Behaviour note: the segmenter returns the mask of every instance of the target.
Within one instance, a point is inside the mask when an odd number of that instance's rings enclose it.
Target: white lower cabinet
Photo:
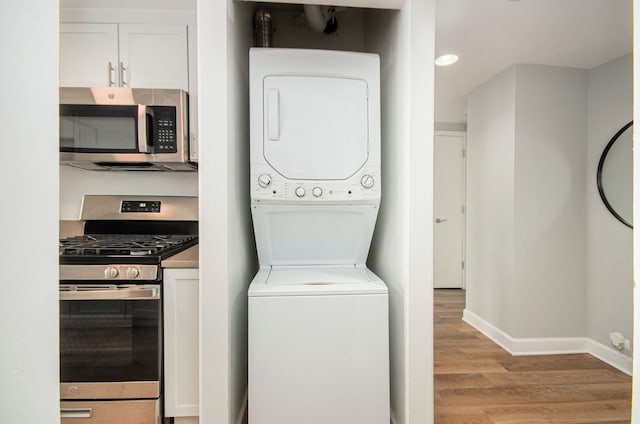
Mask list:
[[[164,417],[175,417],[174,423],[193,424],[198,424],[199,407],[198,354],[199,313],[198,300],[199,284],[198,269],[188,269],[170,268],[164,270],[164,374],[165,378],[164,393]]]

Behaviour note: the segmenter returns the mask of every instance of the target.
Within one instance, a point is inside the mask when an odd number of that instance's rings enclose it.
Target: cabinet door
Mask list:
[[[198,368],[199,330],[198,322],[199,316],[198,297],[198,269],[173,269],[164,269],[164,361],[165,383],[165,417],[191,417],[198,416],[199,390]]]
[[[60,86],[117,86],[118,46],[118,26],[114,24],[96,24],[62,23],[60,27]]]
[[[120,45],[120,66],[124,68],[120,72],[122,86],[140,88],[176,88],[188,91],[188,60],[187,27],[183,25],[154,25],[132,24],[119,24]]]

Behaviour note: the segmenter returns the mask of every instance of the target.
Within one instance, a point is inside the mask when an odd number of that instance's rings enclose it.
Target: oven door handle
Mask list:
[[[60,418],[92,418],[92,408],[61,408],[60,413]]]
[[[64,301],[71,300],[149,300],[160,299],[160,290],[159,286],[148,286],[144,287],[138,287],[112,288],[101,290],[60,290],[59,299]]]

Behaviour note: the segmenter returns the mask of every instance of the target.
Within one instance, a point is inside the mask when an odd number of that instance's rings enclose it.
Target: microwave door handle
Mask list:
[[[147,134],[148,130],[147,117],[147,105],[138,105],[138,151],[141,153],[149,153],[148,144],[148,138]]]
[[[160,298],[159,289],[158,287],[149,287],[145,288],[120,288],[105,290],[64,291],[59,291],[59,300],[63,301],[74,300],[151,300]]]

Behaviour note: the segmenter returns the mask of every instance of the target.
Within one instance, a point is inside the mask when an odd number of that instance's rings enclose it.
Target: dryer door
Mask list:
[[[288,179],[303,180],[344,180],[355,174],[368,160],[368,110],[367,85],[364,80],[332,77],[297,76],[269,76],[264,79],[263,87],[264,115],[264,158],[279,173]]]

